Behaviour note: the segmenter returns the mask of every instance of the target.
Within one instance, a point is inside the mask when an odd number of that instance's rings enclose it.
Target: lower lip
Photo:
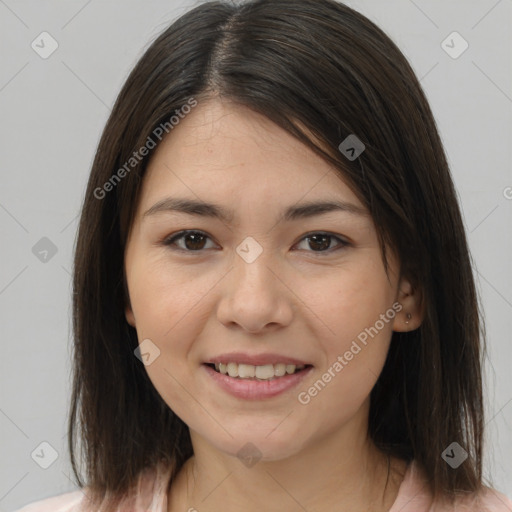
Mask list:
[[[224,390],[237,398],[259,400],[276,396],[285,392],[297,386],[310,372],[313,368],[312,366],[293,374],[290,374],[267,381],[235,378],[219,373],[209,366],[203,363],[203,368],[207,371],[208,375]]]

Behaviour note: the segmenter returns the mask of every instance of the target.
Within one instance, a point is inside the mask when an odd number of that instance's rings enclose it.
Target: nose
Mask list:
[[[245,331],[254,334],[264,331],[275,330],[289,325],[293,317],[293,294],[286,283],[286,277],[278,265],[272,263],[272,259],[266,250],[250,263],[235,253],[234,258],[234,267],[224,279],[217,311],[218,320],[227,327],[232,328],[235,324]]]

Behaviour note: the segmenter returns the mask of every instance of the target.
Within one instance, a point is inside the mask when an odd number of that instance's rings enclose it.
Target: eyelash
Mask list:
[[[206,249],[190,250],[180,248],[172,247],[177,240],[182,239],[189,234],[199,234],[211,240],[211,238],[204,232],[196,230],[184,230],[165,238],[161,243],[172,250],[188,253],[201,253]],[[324,232],[311,232],[304,236],[298,243],[311,238],[315,235],[321,235],[338,241],[339,243],[337,247],[321,251],[306,251],[316,254],[322,254],[326,253],[330,254],[335,251],[340,250],[350,245],[347,241],[333,234]]]

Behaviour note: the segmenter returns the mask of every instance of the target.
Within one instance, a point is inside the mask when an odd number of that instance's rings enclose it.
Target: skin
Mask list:
[[[145,368],[156,389],[172,410],[189,426],[194,452],[176,479],[168,496],[168,510],[224,511],[274,511],[317,510],[386,511],[394,502],[406,468],[403,461],[391,459],[391,475],[386,487],[388,461],[367,436],[369,395],[385,363],[392,332],[416,329],[421,324],[420,297],[400,274],[397,258],[391,253],[389,277],[385,272],[379,248],[376,229],[370,216],[337,211],[289,222],[279,221],[279,214],[287,206],[306,201],[338,199],[362,207],[355,194],[326,162],[269,120],[244,107],[216,99],[201,103],[158,145],[149,164],[126,247],[125,266],[130,302],[126,307],[126,320],[137,329],[139,343],[148,338],[160,349],[160,355]],[[276,397],[253,401],[232,397],[218,387],[200,365],[215,355],[232,351],[255,353],[275,352],[307,361],[314,366],[312,373],[297,387]],[[366,327],[371,327],[397,300],[404,308],[305,406],[296,397],[318,380]],[[214,202],[234,211],[232,222],[168,211],[144,216],[144,212],[164,198],[173,196]],[[236,253],[237,246],[250,235],[264,251],[250,264]],[[263,454],[259,463],[247,468],[235,454],[249,441]],[[182,230],[200,230],[207,238],[195,242],[185,237],[167,247],[162,241]],[[305,237],[322,231],[333,235],[324,245],[312,243]],[[350,244],[342,246],[336,236]]]

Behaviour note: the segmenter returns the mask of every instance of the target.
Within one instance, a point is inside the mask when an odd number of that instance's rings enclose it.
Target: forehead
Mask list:
[[[362,207],[361,203],[336,170],[312,150],[265,117],[243,106],[220,100],[211,100],[200,104],[179,122],[158,146],[149,163],[143,185],[141,201],[144,205],[162,199],[165,195],[178,193],[192,197],[230,203],[239,200],[243,202],[286,203],[304,200],[327,199],[348,201]]]

